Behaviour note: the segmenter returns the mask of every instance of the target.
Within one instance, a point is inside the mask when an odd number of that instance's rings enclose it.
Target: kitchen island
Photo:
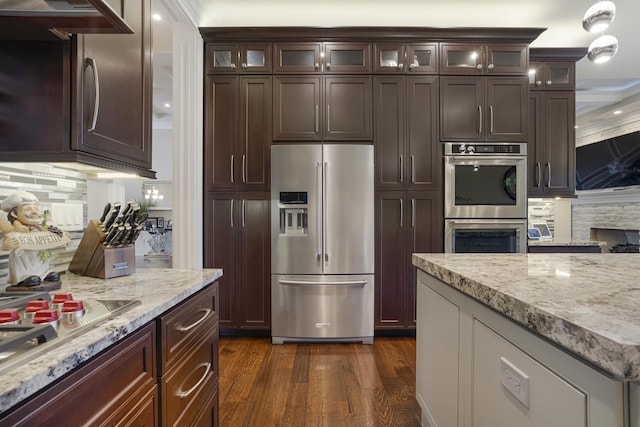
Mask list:
[[[640,426],[640,310],[640,286],[640,256],[636,254],[413,254],[413,264],[418,268],[417,397],[422,408],[424,425],[441,426],[496,426],[500,425],[537,426]]]
[[[166,373],[172,373],[174,359],[180,358],[180,364],[187,365],[190,361],[177,344],[190,344],[212,339],[217,349],[217,285],[213,282],[223,274],[221,269],[188,270],[168,269],[139,269],[134,274],[107,280],[69,274],[62,275],[62,288],[52,293],[70,292],[76,300],[136,300],[140,302],[127,311],[101,323],[95,327],[49,350],[44,354],[19,366],[13,366],[7,371],[0,371],[0,425],[6,414],[13,413],[13,408],[38,397],[54,384],[58,383],[127,340],[145,330],[149,331],[149,348],[143,350],[146,358],[151,351],[153,357],[143,366],[148,373],[153,404],[157,405],[158,387],[164,387],[161,376]],[[181,336],[172,336],[172,331],[164,324],[181,315],[185,317],[184,323],[193,322],[194,315],[198,320],[190,330],[185,330]],[[205,313],[205,318],[200,314],[183,314],[176,308],[195,304],[195,311]],[[165,373],[160,362],[156,374],[156,356],[159,361],[168,362]],[[208,327],[199,335],[193,335],[200,325]],[[118,372],[107,372],[114,379],[119,376]],[[215,385],[217,389],[217,365],[215,365]],[[150,418],[157,422],[158,416],[151,414]],[[162,348],[166,344],[176,345],[169,348]],[[187,335],[191,341],[182,341]],[[199,371],[198,378],[203,375]]]

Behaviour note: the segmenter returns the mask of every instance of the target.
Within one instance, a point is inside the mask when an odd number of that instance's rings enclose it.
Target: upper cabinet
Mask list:
[[[375,43],[374,48],[375,53],[374,60],[374,73],[381,74],[401,74],[405,73],[418,74],[436,74],[438,70],[438,56],[437,43]]]
[[[529,82],[530,90],[575,90],[575,62],[531,62],[529,68]]]
[[[492,74],[523,75],[527,73],[528,57],[528,44],[515,44],[483,45],[467,43],[441,43],[440,74],[457,74],[488,75]]]
[[[44,40],[69,39],[71,34],[97,33],[132,34],[135,30],[127,17],[127,22],[123,18],[124,2],[117,0],[70,0],[66,1],[28,0],[14,0],[0,10],[0,39],[13,40]]]
[[[79,162],[154,178],[156,173],[151,170],[151,110],[152,88],[150,0],[128,0],[122,11],[134,33],[121,35],[103,34],[92,34],[73,36],[70,41],[0,41],[0,59],[4,69],[1,78],[5,97],[0,97],[0,152],[5,160],[25,162],[38,161]]]
[[[206,45],[206,71],[208,74],[217,73],[229,73],[268,74],[272,72],[271,61],[271,43],[227,44],[211,43]]]
[[[299,74],[334,73],[350,74],[357,73],[371,73],[371,43],[359,43],[339,42],[331,43],[313,42],[303,43],[293,42],[291,43],[275,43],[274,48],[274,72]]]

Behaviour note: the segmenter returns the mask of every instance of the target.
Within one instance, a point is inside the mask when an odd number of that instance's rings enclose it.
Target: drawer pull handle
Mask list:
[[[199,319],[195,322],[188,326],[177,326],[175,329],[180,332],[185,332],[190,330],[194,328],[205,321],[209,315],[212,311],[209,307],[205,309],[201,309],[197,311],[201,312],[205,314]]]
[[[187,397],[199,388],[206,379],[207,375],[208,375],[211,368],[211,363],[207,362],[208,363],[203,363],[196,367],[196,370],[204,366],[205,370],[203,376],[199,379],[195,385],[191,388],[189,390],[177,392],[176,395],[180,398],[185,398]]]

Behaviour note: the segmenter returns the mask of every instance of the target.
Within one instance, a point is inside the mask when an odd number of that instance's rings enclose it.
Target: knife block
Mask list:
[[[95,220],[91,220],[71,261],[69,267],[69,271],[76,274],[105,279],[129,275],[135,272],[135,249],[134,245],[107,248],[103,244],[105,239],[105,235],[100,226],[99,222]]]

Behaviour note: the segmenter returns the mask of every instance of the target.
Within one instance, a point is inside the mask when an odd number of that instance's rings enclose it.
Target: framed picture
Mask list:
[[[157,220],[157,228],[163,229],[165,226],[164,222],[164,218],[162,217],[158,217]]]
[[[156,217],[148,217],[145,222],[145,224],[144,229],[148,231],[151,230],[157,229],[158,227],[158,218]]]

